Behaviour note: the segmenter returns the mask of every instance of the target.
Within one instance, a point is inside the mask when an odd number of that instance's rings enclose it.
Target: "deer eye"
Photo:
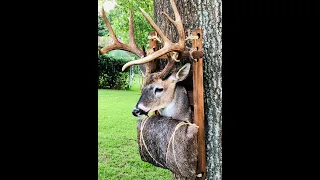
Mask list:
[[[155,94],[163,91],[163,88],[155,88]]]

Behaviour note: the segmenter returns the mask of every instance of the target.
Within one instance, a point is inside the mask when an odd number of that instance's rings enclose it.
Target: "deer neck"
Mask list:
[[[186,120],[192,121],[191,118],[191,110],[189,104],[188,95],[187,97],[187,92],[183,86],[177,85],[175,88],[174,98],[171,102],[171,103],[166,106],[166,107],[159,110],[159,112],[161,116],[170,117],[174,119],[185,121]]]

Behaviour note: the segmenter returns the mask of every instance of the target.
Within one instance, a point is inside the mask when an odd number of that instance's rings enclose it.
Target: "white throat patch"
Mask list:
[[[174,102],[171,102],[168,106],[160,110],[159,109],[160,115],[167,117],[173,117],[174,113],[175,113],[174,111],[175,107],[173,106],[175,106]]]

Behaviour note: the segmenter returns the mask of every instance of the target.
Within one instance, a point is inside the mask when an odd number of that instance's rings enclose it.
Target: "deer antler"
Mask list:
[[[129,44],[124,44],[118,41],[118,40],[109,21],[106,16],[106,14],[104,10],[104,8],[102,8],[102,12],[103,18],[107,27],[111,37],[113,41],[113,44],[109,46],[106,46],[100,50],[100,54],[104,54],[112,50],[114,50],[118,49],[127,51],[135,54],[141,58],[142,58],[145,56],[145,52],[138,47],[135,41],[134,36],[134,29],[133,20],[132,11],[130,8],[129,29],[129,40],[130,40]]]
[[[175,65],[175,61],[176,63],[179,54],[176,52],[175,52],[171,55],[170,53],[166,54],[168,55],[168,60],[167,64],[163,69],[162,71],[157,74],[158,77],[162,79],[166,77],[174,67]]]
[[[128,67],[133,65],[142,64],[149,62],[167,53],[169,54],[169,53],[173,51],[180,52],[180,53],[184,51],[185,45],[185,34],[182,22],[178,10],[174,1],[175,0],[170,0],[171,5],[175,16],[175,20],[171,19],[168,14],[164,12],[162,12],[170,22],[172,22],[175,26],[177,30],[179,35],[179,39],[178,43],[174,43],[169,40],[151,18],[144,10],[140,8],[140,9],[144,16],[157,33],[161,38],[163,46],[161,49],[149,55],[138,60],[128,62],[122,67],[122,71],[123,71]],[[174,67],[175,59],[171,59],[176,56],[174,55],[173,57],[169,58],[167,66],[157,75],[162,78],[166,76],[170,70]]]

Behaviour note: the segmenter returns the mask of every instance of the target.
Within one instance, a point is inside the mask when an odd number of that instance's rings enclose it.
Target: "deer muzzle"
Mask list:
[[[135,107],[132,112],[133,115],[137,117],[140,117],[142,115],[147,115],[148,113],[144,111],[143,110],[136,107]]]

